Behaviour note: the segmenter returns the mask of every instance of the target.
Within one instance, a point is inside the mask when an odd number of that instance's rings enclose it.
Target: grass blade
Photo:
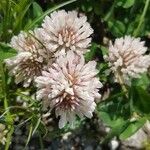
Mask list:
[[[39,118],[34,129],[32,133],[32,137],[33,136],[39,126],[40,122],[41,122],[41,118]]]
[[[31,138],[33,130],[33,128],[32,123],[30,126],[28,138],[24,149],[25,150]]]

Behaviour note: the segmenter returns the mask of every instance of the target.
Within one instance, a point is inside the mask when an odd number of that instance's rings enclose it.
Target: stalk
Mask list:
[[[124,93],[125,93],[126,97],[128,98],[127,92],[128,92],[127,88],[125,84],[125,82],[123,78],[122,73],[119,71],[117,71],[115,75],[117,79],[117,80],[120,84]]]
[[[138,35],[140,29],[145,17],[146,13],[147,12],[150,0],[146,0],[145,6],[144,7],[143,12],[139,20],[140,20],[138,25],[136,29],[133,34],[135,37]]]

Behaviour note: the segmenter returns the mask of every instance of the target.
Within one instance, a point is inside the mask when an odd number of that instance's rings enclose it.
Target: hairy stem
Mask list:
[[[126,88],[125,82],[123,78],[122,73],[119,72],[121,71],[117,71],[116,74],[117,81],[119,82],[122,88],[122,89],[128,99],[127,91],[128,93],[127,86]]]

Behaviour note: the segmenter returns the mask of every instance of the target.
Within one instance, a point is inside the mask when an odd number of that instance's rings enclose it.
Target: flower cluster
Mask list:
[[[37,93],[38,98],[45,100],[47,104],[48,100],[50,108],[54,108],[55,110],[56,116],[60,116],[59,127],[60,128],[64,127],[67,121],[71,124],[73,124],[75,117],[76,113],[79,117],[87,116],[85,117],[91,118],[96,105],[94,101],[95,98],[100,98],[101,95],[98,92],[98,88],[102,88],[102,84],[99,82],[98,78],[95,77],[98,72],[98,70],[96,70],[96,63],[95,61],[91,61],[86,64],[85,63],[83,55],[79,55],[72,51],[69,51],[66,56],[60,56],[48,71],[44,71],[42,72],[42,76],[39,76],[36,80],[39,90]]]
[[[55,110],[56,117],[60,117],[59,128],[63,128],[68,121],[72,126],[76,115],[80,117],[87,116],[85,117],[91,118],[96,106],[95,100],[101,97],[98,91],[103,86],[99,80],[96,76],[98,72],[96,69],[96,61],[91,61],[86,64],[84,58],[83,54],[87,51],[91,41],[91,37],[90,36],[93,32],[93,30],[88,22],[86,17],[84,16],[79,17],[76,11],[69,12],[63,11],[53,12],[50,16],[46,16],[43,23],[41,28],[38,28],[33,31],[29,31],[28,33],[22,32],[17,36],[13,37],[10,44],[12,48],[16,49],[18,53],[15,57],[6,60],[6,64],[8,67],[10,74],[14,75],[16,83],[24,82],[24,86],[26,87],[30,85],[33,80],[36,83],[38,88],[37,95],[37,99],[42,99],[43,103],[43,106],[50,107],[50,110]]]
[[[115,40],[114,45],[110,41],[109,50],[109,54],[108,58],[111,68],[111,69],[115,74],[116,72],[118,73],[123,76],[123,77],[125,81],[129,81],[129,78],[136,78],[140,77],[140,74],[147,71],[147,70],[150,65],[150,55],[144,55],[147,50],[147,48],[143,45],[146,43],[140,41],[140,38],[135,38],[130,36],[126,36],[123,38],[119,38]]]
[[[18,36],[13,37],[10,43],[11,47],[17,50],[18,54],[14,57],[6,60],[6,64],[8,67],[10,74],[15,76],[15,80],[16,84],[23,83],[24,87],[28,87],[34,81],[37,87],[37,98],[43,101],[43,108],[49,108],[55,111],[56,117],[60,117],[59,124],[59,128],[62,128],[69,122],[72,126],[77,115],[81,118],[84,116],[91,118],[96,106],[96,99],[100,99],[99,89],[102,87],[102,84],[96,76],[98,72],[95,61],[90,61],[86,64],[83,55],[87,52],[91,42],[91,35],[93,31],[85,16],[78,16],[77,12],[73,11],[67,12],[63,10],[54,12],[50,16],[46,16],[41,27],[27,33],[22,31]],[[141,42],[139,38],[135,38],[127,36],[115,40],[114,44],[110,43],[109,48],[108,60],[112,71],[118,74],[124,78],[124,82],[130,78],[136,78],[140,77],[140,74],[146,71],[150,65],[150,55],[144,55],[147,49],[144,45],[144,42]]]

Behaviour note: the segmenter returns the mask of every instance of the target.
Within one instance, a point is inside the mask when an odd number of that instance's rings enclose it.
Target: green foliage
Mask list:
[[[16,55],[16,50],[13,49],[7,45],[3,43],[0,43],[0,61],[4,61],[2,60],[12,57]]]
[[[144,74],[143,73],[139,79],[133,79],[132,82],[133,86],[139,87],[145,90],[148,90],[148,88],[150,85],[150,80],[149,76],[145,73]]]
[[[43,11],[41,7],[37,2],[33,2],[32,6],[33,4],[33,14],[34,18],[41,16],[43,13]]]
[[[0,3],[0,15],[2,22],[1,20],[0,27],[0,40],[3,41],[8,42],[12,35],[17,33],[20,32],[20,31],[28,20],[28,18],[26,18],[26,15],[29,9],[32,2],[33,1],[26,0],[22,0],[18,2],[16,1],[18,0],[2,0]]]
[[[112,20],[114,21],[108,21],[108,27],[109,29],[112,33],[114,35],[117,37],[119,37],[124,36],[125,30],[126,32],[126,28],[124,24],[125,23],[121,23],[123,22],[116,20]]]
[[[130,99],[132,102],[133,106],[137,112],[144,114],[146,114],[150,115],[150,108],[149,110],[150,102],[150,94],[146,91],[140,87],[138,86],[133,86],[130,93],[130,98],[132,99]]]
[[[10,39],[12,35],[17,34],[22,30],[24,29],[26,30],[32,28],[36,24],[43,19],[43,17],[50,13],[51,12],[66,5],[75,1],[77,0],[71,0],[58,5],[51,8],[45,12],[44,13],[40,5],[32,0],[19,0],[21,1],[13,0],[2,0],[0,3],[0,19],[2,20],[0,23],[0,41],[8,42]]]
[[[132,135],[142,127],[147,122],[145,121],[150,119],[150,95],[147,90],[147,88],[149,85],[149,81],[150,81],[147,75],[145,74],[144,73],[140,79],[136,79],[133,81],[129,91],[129,97],[126,97],[125,93],[119,93],[112,95],[110,95],[108,99],[99,104],[97,113],[99,117],[111,130],[102,143],[108,142],[110,139],[116,136],[122,140],[126,139]]]

